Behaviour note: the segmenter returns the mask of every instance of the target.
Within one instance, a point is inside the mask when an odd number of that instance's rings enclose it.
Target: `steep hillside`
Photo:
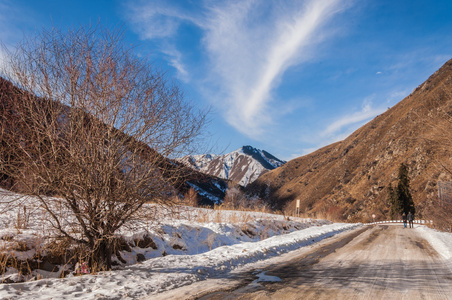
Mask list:
[[[202,173],[187,167],[180,163],[165,158],[145,144],[134,140],[117,129],[118,136],[124,137],[128,142],[124,143],[127,147],[137,149],[141,159],[146,160],[156,160],[154,166],[168,171],[161,176],[170,178],[171,184],[168,188],[170,193],[184,196],[192,186],[198,193],[198,200],[201,205],[210,205],[221,202],[224,197],[227,186],[227,181],[213,176]],[[18,95],[25,94],[10,82],[0,77],[0,187],[12,190],[19,192],[23,192],[23,186],[7,174],[11,174],[11,170],[7,171],[10,162],[17,160],[13,157],[18,153],[12,147],[12,145],[6,142],[6,133],[13,131],[24,140],[31,139],[26,122],[20,122],[16,115],[21,113],[18,109],[20,105],[12,105],[13,103],[18,104],[21,99]],[[32,97],[36,99],[36,106],[45,107],[50,102],[36,97]],[[89,116],[87,118],[101,127],[106,125]],[[43,191],[43,193],[53,194],[53,191]],[[16,167],[26,169],[26,166],[21,165]],[[69,111],[70,107],[65,107],[63,111]]]
[[[452,59],[403,100],[356,131],[344,140],[325,147],[311,154],[291,160],[283,166],[265,174],[248,187],[248,194],[259,195],[277,207],[293,211],[295,207],[295,200],[300,199],[302,212],[313,215],[353,221],[366,221],[374,214],[379,218],[388,218],[387,187],[391,184],[396,185],[398,168],[402,162],[407,164],[411,181],[411,191],[417,208],[418,216],[422,215],[423,209],[437,194],[437,182],[451,179],[444,167],[451,164],[450,150],[445,143],[445,139],[451,141],[451,127],[450,118],[452,114]]]
[[[285,162],[275,157],[266,151],[257,149],[250,146],[244,146],[241,148],[228,154],[222,155],[207,154],[201,155],[192,155],[181,158],[180,161],[198,171],[221,178],[230,180],[238,183],[243,186],[245,186],[254,181],[262,174],[270,170],[272,170],[284,164]]]

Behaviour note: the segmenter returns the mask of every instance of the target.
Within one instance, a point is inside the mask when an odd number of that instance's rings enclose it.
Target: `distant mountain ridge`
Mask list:
[[[203,173],[236,182],[241,185],[245,186],[254,181],[262,174],[270,170],[272,170],[285,164],[285,161],[281,160],[264,150],[260,150],[250,146],[244,146],[230,153],[222,155],[209,154],[195,155],[189,155],[179,159],[179,161],[192,168]]]

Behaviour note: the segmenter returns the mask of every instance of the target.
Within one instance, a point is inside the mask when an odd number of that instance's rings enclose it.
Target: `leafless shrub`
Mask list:
[[[192,206],[193,207],[197,207],[198,205],[198,194],[194,188],[192,187],[190,187],[190,188],[185,195],[184,198],[186,205]]]
[[[227,209],[234,209],[240,206],[244,206],[246,199],[243,192],[241,191],[239,185],[230,183],[228,186],[227,191],[226,189],[225,197],[222,204]]]
[[[238,184],[230,183],[229,184],[225,194],[225,197],[221,205],[216,208],[222,209],[244,211],[250,211],[263,212],[274,213],[274,211],[270,208],[269,204],[265,202],[259,198],[251,198],[246,195]]]
[[[20,206],[19,204],[19,209],[17,210],[17,214],[15,228],[18,229],[26,229],[28,226],[29,221],[30,217],[30,211],[27,212],[27,208],[24,204],[24,206]]]
[[[197,215],[196,222],[201,223],[207,223],[211,222],[210,217],[210,212],[208,211],[199,211]]]
[[[216,210],[213,222],[218,223],[222,223],[223,221],[222,215],[221,212],[217,211]]]
[[[64,32],[57,29],[47,30],[18,44],[14,53],[10,53],[8,68],[1,73],[18,87],[1,94],[3,106],[8,108],[2,110],[2,141],[0,157],[0,172],[3,180],[12,180],[12,185],[29,195],[34,195],[50,216],[47,221],[59,232],[59,237],[65,237],[78,244],[87,246],[91,268],[110,269],[114,235],[124,224],[141,216],[143,205],[148,202],[167,204],[174,191],[174,185],[184,181],[176,163],[168,159],[185,151],[197,140],[205,123],[205,113],[197,111],[184,101],[183,94],[177,86],[169,81],[161,71],[157,70],[147,61],[134,55],[131,48],[124,46],[122,32],[117,29],[110,30],[98,25],[94,27],[82,27]]]
[[[0,273],[2,276],[3,277],[3,274],[7,271],[8,263],[8,262],[10,258],[10,254],[6,253],[3,250],[0,254]],[[1,283],[3,280],[3,278],[0,281]]]

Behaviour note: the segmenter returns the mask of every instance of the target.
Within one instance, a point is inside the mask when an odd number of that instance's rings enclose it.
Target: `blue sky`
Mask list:
[[[202,109],[211,107],[209,131],[211,141],[219,151],[228,152],[245,145],[251,145],[287,160],[303,155],[328,144],[343,139],[355,130],[404,98],[452,56],[452,0],[306,0],[290,1],[251,0],[231,1],[226,0],[172,1],[154,0],[106,1],[50,1],[0,0],[0,41],[10,48],[24,35],[49,26],[65,27],[100,22],[109,25],[123,24],[128,42],[139,45],[136,55],[145,55],[179,81],[187,99]]]

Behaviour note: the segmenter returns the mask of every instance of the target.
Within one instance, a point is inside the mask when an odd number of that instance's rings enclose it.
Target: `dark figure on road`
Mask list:
[[[404,227],[405,229],[407,226],[407,216],[405,212],[403,212],[402,216]]]
[[[411,228],[415,227],[413,225],[414,215],[410,212],[409,212],[407,217],[408,219],[410,229]]]

